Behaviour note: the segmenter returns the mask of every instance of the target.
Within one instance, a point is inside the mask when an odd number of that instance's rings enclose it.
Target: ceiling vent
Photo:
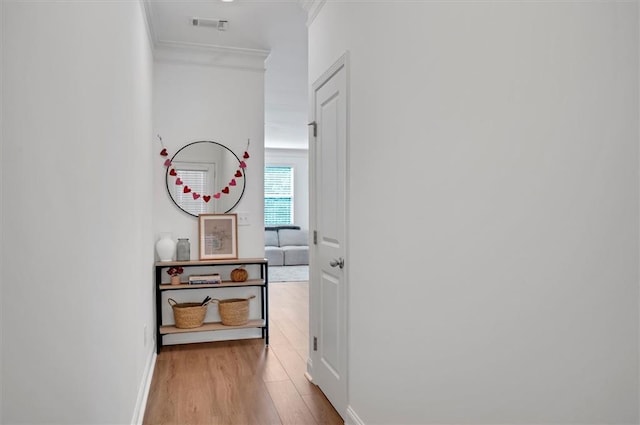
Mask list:
[[[226,31],[229,24],[227,20],[214,19],[204,18],[199,18],[193,17],[191,20],[192,25],[195,26],[206,27],[210,27],[215,28],[220,31]]]

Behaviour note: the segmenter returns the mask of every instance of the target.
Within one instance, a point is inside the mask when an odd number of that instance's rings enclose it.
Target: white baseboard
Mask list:
[[[365,425],[365,424],[359,417],[350,405],[347,407],[345,425]]]
[[[306,369],[305,376],[310,382],[315,384],[313,381],[313,363],[311,357],[308,357],[306,364]]]
[[[315,385],[313,381],[313,377],[307,372],[305,372],[304,375],[307,380],[311,383]]]
[[[133,425],[141,425],[143,422],[146,406],[151,384],[157,357],[155,345],[153,345],[148,355],[139,389],[131,423]]]

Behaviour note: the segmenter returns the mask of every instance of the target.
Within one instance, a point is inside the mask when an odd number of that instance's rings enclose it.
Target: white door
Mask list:
[[[313,85],[314,101],[313,112],[315,137],[310,138],[311,191],[310,196],[312,225],[315,232],[315,242],[312,246],[310,301],[311,317],[311,344],[312,378],[344,419],[347,406],[347,282],[348,260],[345,247],[346,237],[346,196],[347,108],[347,91],[346,62],[344,57]]]

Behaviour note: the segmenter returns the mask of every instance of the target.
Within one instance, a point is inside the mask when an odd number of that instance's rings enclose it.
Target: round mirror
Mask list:
[[[241,161],[237,155],[227,147],[219,143],[211,141],[199,141],[184,145],[171,159],[171,163],[166,172],[166,185],[168,193],[175,204],[185,212],[195,217],[201,214],[212,213],[227,213],[233,210],[243,196],[246,184],[245,168],[241,168]]]

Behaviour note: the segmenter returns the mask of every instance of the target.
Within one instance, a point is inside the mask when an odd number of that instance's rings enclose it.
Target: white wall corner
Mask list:
[[[347,408],[345,421],[345,425],[365,425],[364,421],[362,421],[353,409],[352,406],[349,405]]]
[[[152,14],[150,5],[148,0],[138,0],[142,10],[146,28],[146,30],[150,43],[152,47],[152,53],[155,48],[155,44],[157,39],[153,26],[152,22],[153,22],[151,14]]]
[[[139,388],[131,423],[133,425],[141,425],[143,422],[147,402],[154,371],[157,357],[155,345],[152,345],[148,355],[141,382]]]

